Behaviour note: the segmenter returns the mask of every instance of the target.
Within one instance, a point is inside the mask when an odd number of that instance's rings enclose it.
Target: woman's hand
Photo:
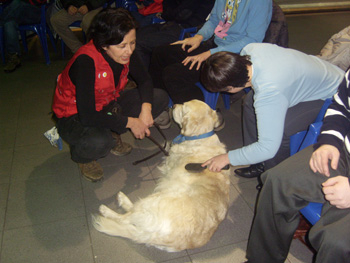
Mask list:
[[[183,40],[178,41],[171,44],[171,45],[175,45],[180,44],[182,45],[182,49],[185,51],[186,46],[190,46],[192,47],[187,50],[188,53],[194,50],[199,46],[203,39],[203,36],[199,35],[195,35],[195,36],[188,38],[186,38]]]
[[[227,152],[226,154],[222,154],[214,157],[208,160],[202,164],[202,167],[207,166],[207,170],[208,169],[213,172],[220,172],[222,168],[230,163]]]
[[[142,106],[141,111],[139,117],[139,119],[143,121],[144,123],[148,128],[152,126],[154,122],[153,117],[151,111],[152,111],[152,107],[150,103],[143,103]]]
[[[150,131],[143,121],[141,119],[137,118],[128,117],[128,121],[126,127],[127,128],[129,128],[135,137],[135,138],[139,139],[143,139],[145,136],[149,136],[150,135]]]
[[[315,151],[313,153],[310,159],[309,164],[313,172],[318,172],[324,175],[329,177],[330,176],[329,167],[328,162],[329,164],[329,160],[331,160],[331,168],[335,170],[337,169],[340,155],[339,150],[334,146],[325,144],[320,147]]]
[[[190,70],[195,66],[196,62],[197,64],[196,70],[199,70],[202,62],[206,60],[211,54],[210,50],[207,51],[195,56],[189,56],[185,58],[182,62],[184,65],[185,66],[189,63],[191,62],[191,64],[189,68]]]

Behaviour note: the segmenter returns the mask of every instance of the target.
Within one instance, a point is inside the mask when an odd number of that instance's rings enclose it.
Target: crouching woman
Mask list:
[[[72,160],[79,164],[83,176],[87,179],[94,182],[103,178],[103,170],[97,160],[111,153],[120,156],[130,153],[132,149],[131,145],[121,141],[120,135],[129,129],[138,140],[150,135],[149,127],[158,120],[160,125],[166,126],[170,122],[168,114],[165,110],[168,104],[168,96],[164,91],[153,89],[152,81],[135,50],[136,38],[136,25],[134,20],[127,10],[111,8],[103,10],[95,17],[90,29],[90,41],[79,49],[74,55],[58,78],[53,104],[53,110],[57,118],[57,128],[60,135],[70,146]],[[129,76],[136,82],[138,88],[124,90]]]

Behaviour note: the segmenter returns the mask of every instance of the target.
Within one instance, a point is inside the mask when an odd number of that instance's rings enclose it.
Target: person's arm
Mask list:
[[[320,134],[318,138],[318,142],[315,144],[314,149],[316,149],[324,144],[329,144],[335,146],[340,152],[344,144],[345,138],[350,132],[350,105],[349,107],[350,90],[349,86],[350,76],[349,77],[350,72],[348,71],[345,76],[339,87],[338,92],[334,95],[333,99],[333,103],[331,104],[326,112]]]
[[[350,96],[349,81],[349,70],[339,87],[338,91],[334,96],[333,102],[329,107],[325,115],[319,137],[317,142],[314,146],[315,150],[310,160],[310,167],[314,172],[318,172],[327,176],[330,176],[329,167],[329,160],[331,163],[331,167],[334,171],[337,169],[340,153],[347,137],[349,137],[350,131],[350,113],[349,100]]]
[[[119,133],[123,133],[127,130],[126,126],[128,121],[128,118],[119,114],[117,115],[109,115],[102,111],[96,111],[95,102],[95,67],[93,59],[86,55],[80,55],[75,61],[71,67],[69,71],[69,76],[73,83],[76,87],[76,101],[79,119],[84,126],[99,127],[108,128]]]
[[[215,1],[214,7],[213,8],[210,14],[209,18],[204,24],[200,30],[198,31],[196,35],[200,35],[202,36],[204,41],[207,40],[213,36],[215,28],[216,28],[220,21],[220,16],[223,10],[223,6],[221,5],[219,5],[219,1]]]
[[[282,140],[286,113],[288,109],[288,100],[282,96],[267,94],[264,96],[254,97],[255,101],[254,105],[257,121],[258,141],[251,144],[235,150],[229,151],[228,156],[232,165],[243,165],[259,163],[274,157],[280,146]],[[261,89],[266,91],[266,87]]]

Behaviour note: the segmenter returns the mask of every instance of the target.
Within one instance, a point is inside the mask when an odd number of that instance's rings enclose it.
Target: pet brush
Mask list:
[[[207,166],[202,167],[202,163],[189,163],[185,165],[185,169],[188,171],[193,172],[200,172],[204,170],[205,169],[207,169]],[[222,170],[227,170],[231,167],[228,165],[227,165],[223,167]]]

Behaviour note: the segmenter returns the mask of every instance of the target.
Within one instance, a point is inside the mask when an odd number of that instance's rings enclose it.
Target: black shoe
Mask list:
[[[252,178],[260,176],[264,171],[264,164],[262,163],[258,163],[245,168],[236,169],[235,172],[237,175],[246,178]]]

